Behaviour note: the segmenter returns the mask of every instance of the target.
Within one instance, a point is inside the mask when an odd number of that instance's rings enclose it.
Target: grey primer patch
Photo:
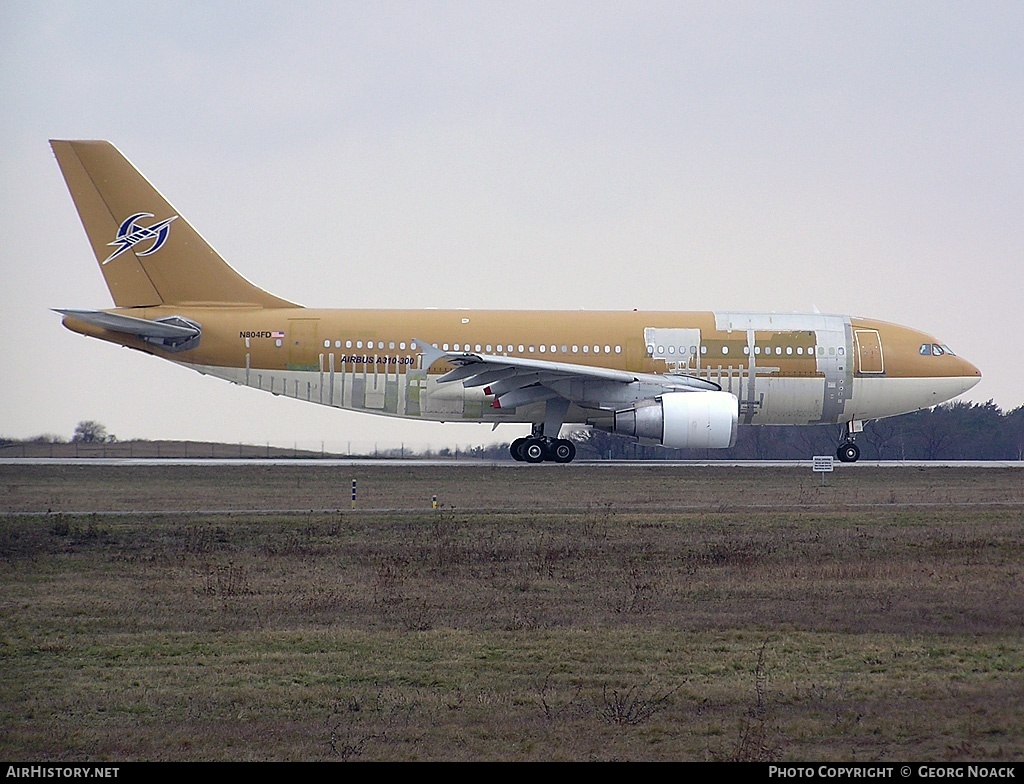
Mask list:
[[[714,312],[716,327],[719,331],[742,331],[747,333],[748,345],[753,344],[752,335],[756,331],[791,332],[814,332],[816,367],[817,371],[823,374],[824,391],[821,415],[817,421],[823,423],[838,423],[853,389],[853,332],[849,317],[840,315],[743,312]],[[751,405],[745,406],[744,422],[749,424],[752,418],[756,378],[752,351],[750,355],[751,378],[745,398]]]

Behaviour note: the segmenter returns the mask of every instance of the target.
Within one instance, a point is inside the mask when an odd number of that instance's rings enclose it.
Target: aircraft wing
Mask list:
[[[464,387],[485,387],[484,393],[495,396],[495,408],[511,408],[560,397],[584,407],[614,410],[632,401],[670,392],[720,391],[720,385],[697,377],[678,374],[641,374],[610,368],[528,358],[491,355],[472,352],[449,352],[438,349],[427,341],[415,340],[424,353],[424,367],[428,368],[442,360],[457,367],[437,379],[439,383],[462,382]]]

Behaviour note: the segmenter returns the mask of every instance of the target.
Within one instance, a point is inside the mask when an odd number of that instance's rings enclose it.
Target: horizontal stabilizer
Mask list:
[[[169,322],[149,320],[101,311],[92,310],[54,309],[58,313],[107,330],[135,335],[141,337],[182,339],[200,335],[200,329],[180,319]]]
[[[154,320],[140,318],[104,311],[68,309],[53,309],[64,316],[64,325],[76,332],[84,331],[68,323],[69,318],[101,329],[137,337],[149,344],[173,353],[187,351],[198,346],[201,335],[201,328],[198,323],[180,316],[169,316]]]

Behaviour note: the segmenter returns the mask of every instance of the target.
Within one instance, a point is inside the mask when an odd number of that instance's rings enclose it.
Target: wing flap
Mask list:
[[[622,393],[608,391],[628,387],[644,389],[651,396],[672,391],[719,391],[722,387],[708,380],[686,375],[633,373],[615,368],[585,365],[530,358],[491,355],[471,352],[449,352],[437,348],[427,341],[418,339],[414,342],[423,350],[423,367],[427,369],[442,360],[456,367],[438,378],[439,383],[461,382],[465,388],[484,387],[485,394],[495,396],[497,407],[510,408],[560,397],[587,407],[615,408],[623,398]],[[587,396],[577,401],[576,382],[588,382],[582,385],[601,400]]]

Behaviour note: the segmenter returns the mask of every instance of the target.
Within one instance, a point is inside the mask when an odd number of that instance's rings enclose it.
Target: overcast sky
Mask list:
[[[274,293],[309,306],[824,311],[884,319],[929,331],[980,367],[985,378],[966,397],[1010,409],[1024,403],[1024,371],[1019,360],[1024,274],[1024,4],[1018,2],[351,2],[60,2],[0,1],[0,378],[0,435],[70,434],[78,420],[95,418],[120,437],[344,445],[446,445],[513,439],[521,429],[408,423],[322,408],[245,389],[64,330],[52,307],[103,308],[113,306],[47,143],[49,138],[103,138],[118,146],[242,275]]]

